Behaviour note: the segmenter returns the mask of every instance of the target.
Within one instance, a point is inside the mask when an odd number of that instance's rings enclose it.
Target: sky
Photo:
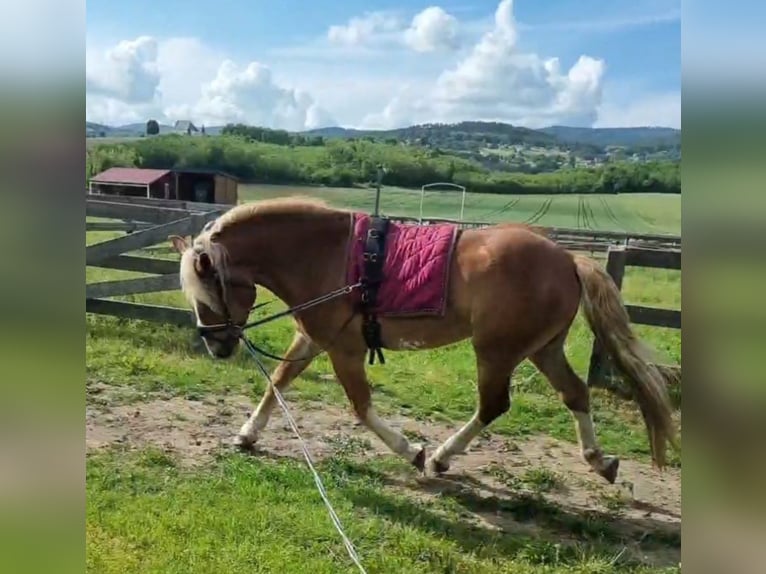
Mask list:
[[[532,128],[556,125],[600,127],[661,126],[681,128],[681,0],[445,0],[435,3],[412,0],[284,0],[268,2],[261,0],[177,0],[116,2],[112,0],[89,0],[86,5],[86,119],[115,126],[154,119],[168,124],[183,119],[210,126],[236,122],[292,130],[337,126],[373,129],[387,129],[428,122],[499,121]]]

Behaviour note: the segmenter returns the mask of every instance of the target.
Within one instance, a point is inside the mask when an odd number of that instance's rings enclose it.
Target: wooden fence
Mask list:
[[[178,276],[178,261],[133,255],[128,252],[166,242],[169,235],[196,235],[206,223],[229,209],[230,205],[135,197],[86,194],[86,216],[109,219],[109,221],[86,221],[86,231],[125,231],[125,235],[86,247],[86,266],[148,273],[149,277],[86,284],[86,312],[186,326],[194,325],[193,313],[186,309],[113,300],[111,297],[179,289]],[[628,234],[616,232],[540,227],[547,235],[569,249],[608,252],[607,270],[621,288],[625,265],[680,269],[680,237],[648,234]],[[627,306],[631,319],[637,323],[680,328],[680,312],[634,306]],[[588,380],[593,382],[601,378],[603,368],[599,349],[594,346]],[[491,223],[465,222],[463,227],[484,227]],[[416,218],[390,216],[393,220],[414,223]],[[425,224],[451,221],[440,219],[428,219]]]
[[[187,309],[136,303],[110,299],[112,297],[155,292],[176,290],[180,288],[178,260],[130,255],[130,252],[167,242],[169,235],[197,235],[207,222],[215,218],[231,206],[187,202],[170,202],[142,198],[96,195],[89,195],[86,199],[86,216],[119,221],[86,221],[86,230],[97,231],[126,231],[124,235],[86,246],[86,266],[121,270],[151,274],[147,277],[90,283],[86,285],[86,312],[190,327],[194,325],[194,314]]]
[[[608,249],[607,255],[606,270],[621,290],[626,267],[636,267],[681,270],[681,250],[661,250],[622,246],[613,246]],[[612,378],[612,366],[605,355],[599,341],[595,340],[592,349],[588,373],[588,386],[607,387],[628,398],[631,394]],[[681,311],[625,304],[632,323],[664,328],[681,329]],[[660,365],[661,368],[674,370],[680,381],[680,367],[664,365]]]
[[[610,246],[621,245],[660,250],[677,249],[681,247],[681,237],[676,235],[643,233],[623,231],[609,231],[540,226],[531,224],[531,227],[540,231],[553,240],[569,249],[579,251],[586,251],[591,253],[606,252]],[[428,224],[449,223],[457,225],[464,229],[488,227],[497,224],[492,222],[460,221],[443,218],[424,218],[421,223]],[[395,221],[415,224],[419,222],[418,218],[403,216],[389,216]]]

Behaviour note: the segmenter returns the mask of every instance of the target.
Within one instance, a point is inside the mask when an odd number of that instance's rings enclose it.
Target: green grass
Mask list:
[[[331,525],[310,477],[300,462],[254,459],[240,455],[223,455],[209,468],[192,472],[180,469],[172,458],[160,451],[148,450],[130,454],[115,452],[89,457],[86,474],[87,510],[87,571],[105,573],[148,572],[178,573],[201,572],[271,572],[327,574],[356,572]],[[410,472],[399,463],[370,461],[362,464],[340,457],[321,464],[319,469],[335,507],[368,572],[448,572],[475,573],[514,572],[536,574],[559,572],[658,572],[617,556],[626,542],[606,514],[579,515],[566,513],[538,498],[524,495],[504,500],[476,497],[467,492],[449,491],[430,502],[415,501],[386,487],[386,478],[391,471]],[[491,514],[500,511],[523,524],[533,521],[538,527],[535,536],[521,531],[510,534],[468,522],[464,515],[477,512]],[[679,548],[680,539],[663,541]],[[574,544],[561,544],[563,538],[577,540]]]
[[[120,136],[112,137],[106,136],[108,137],[85,137],[86,149],[97,147],[101,145],[107,145],[128,143],[137,141],[141,139],[141,136]]]
[[[87,564],[89,572],[286,572],[354,572],[302,461],[263,459],[225,453],[203,468],[187,469],[166,453],[150,449],[129,453],[116,450],[87,456]],[[620,552],[635,539],[623,539],[610,514],[575,513],[546,502],[540,494],[557,491],[563,477],[543,469],[530,469],[515,476],[503,475],[516,494],[510,498],[481,498],[468,491],[444,492],[428,501],[410,499],[387,482],[391,473],[410,475],[413,470],[391,456],[369,458],[362,464],[346,459],[360,446],[354,441],[338,446],[338,455],[319,465],[330,497],[369,572],[517,572],[533,574],[560,572],[662,572],[656,568],[641,568]],[[138,400],[147,392],[201,399],[245,393],[257,401],[265,388],[247,356],[241,353],[225,363],[209,359],[190,330],[88,314],[86,338],[86,377],[115,387],[114,400]],[[442,349],[387,354],[387,365],[368,368],[377,408],[383,415],[402,414],[414,419],[462,424],[475,410],[476,363],[468,341]],[[575,443],[572,417],[551,388],[529,363],[523,363],[515,373],[512,411],[494,423],[487,432],[513,437],[543,434]],[[638,410],[598,390],[592,391],[596,432],[606,451],[645,462],[650,459],[645,431]],[[623,292],[630,303],[676,308],[680,306],[680,272],[628,268]],[[350,410],[341,386],[320,378],[332,372],[328,359],[321,355],[285,394],[288,402],[317,401]],[[567,353],[576,371],[585,377],[593,336],[579,317],[568,340]],[[278,354],[284,351],[292,336],[292,321],[286,319],[266,325],[249,335],[262,346]],[[642,336],[672,362],[680,362],[680,331],[639,327]],[[490,516],[499,514],[540,530],[535,536],[525,531],[500,532],[470,523],[465,516],[478,512]],[[188,308],[180,291],[129,296],[122,299]],[[86,268],[87,282],[139,276],[134,273]],[[286,307],[261,288],[258,301],[272,301],[272,305],[253,314],[260,318]],[[178,259],[167,244],[139,251],[141,255]],[[680,547],[680,539],[657,540],[651,535],[641,544]],[[102,241],[119,233],[88,233],[87,243]],[[356,439],[362,444],[369,437],[362,428]],[[342,199],[343,190],[332,190],[336,202]],[[607,505],[619,511],[622,503],[616,500]],[[398,191],[395,197],[408,198],[411,192]],[[361,209],[364,192],[355,191]],[[681,462],[670,452],[673,466]]]
[[[464,219],[468,221],[493,222],[522,221],[545,226],[630,232],[681,234],[681,195],[654,194],[592,195],[506,195],[475,193],[466,193]],[[319,197],[338,207],[371,211],[374,205],[375,189],[331,188],[303,186],[240,185],[240,201],[250,201],[295,194]],[[417,216],[420,208],[420,190],[384,187],[381,194],[380,210],[383,214]],[[462,194],[455,190],[441,191],[428,190],[423,201],[423,217],[459,218]]]

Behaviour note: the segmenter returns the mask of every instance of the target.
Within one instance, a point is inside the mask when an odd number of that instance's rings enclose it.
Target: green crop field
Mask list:
[[[681,235],[681,195],[657,194],[588,195],[506,195],[475,193],[466,193],[464,220],[484,222],[526,222],[538,225],[585,229],[670,234]],[[321,198],[339,207],[371,211],[374,205],[375,189],[298,186],[240,185],[240,198],[243,202],[294,194]],[[380,211],[386,215],[418,216],[420,208],[420,190],[383,187],[381,194]],[[460,216],[461,194],[457,190],[439,191],[427,190],[423,202],[423,217],[456,218]]]
[[[597,389],[592,392],[596,432],[605,450],[624,458],[618,483],[610,486],[590,473],[579,457],[571,415],[542,376],[526,361],[513,375],[513,408],[484,432],[443,478],[424,478],[385,449],[371,433],[355,423],[343,391],[334,380],[328,359],[321,355],[284,394],[314,457],[331,500],[369,573],[557,573],[680,572],[681,536],[681,462],[671,450],[671,467],[662,476],[650,468],[647,437],[637,408]],[[255,456],[238,453],[227,445],[266,388],[248,357],[241,353],[226,362],[209,359],[190,330],[88,314],[86,335],[87,571],[94,573],[355,573],[354,569],[328,516],[295,441],[277,406]],[[368,368],[377,410],[394,425],[432,450],[471,416],[475,403],[475,362],[469,341],[438,350],[386,353],[387,363]],[[623,289],[627,303],[680,308],[680,271],[628,269]],[[636,331],[657,350],[662,362],[681,363],[680,331],[640,327]],[[579,316],[569,338],[567,352],[575,370],[585,377],[593,337]],[[292,321],[284,318],[249,334],[257,343],[275,353],[283,352],[292,337]],[[337,203],[368,210],[373,193],[354,190],[313,191]],[[611,198],[644,205],[641,220],[672,227],[673,218],[662,215],[659,198]],[[180,291],[121,297],[120,299],[188,308]],[[410,214],[416,201],[411,192],[387,189],[385,209],[400,208]],[[135,277],[139,274],[87,268],[87,282]],[[483,196],[471,207],[476,214],[500,208],[511,198]],[[564,208],[577,198],[555,198],[546,217],[571,218]],[[254,319],[286,308],[262,289],[258,301],[273,301],[269,307],[254,311]],[[140,251],[142,255],[178,259],[167,244]],[[247,187],[245,200],[277,193],[275,188]],[[524,197],[516,205],[531,215],[543,199]],[[87,244],[118,235],[110,232],[89,232]],[[627,223],[629,202],[619,214]]]

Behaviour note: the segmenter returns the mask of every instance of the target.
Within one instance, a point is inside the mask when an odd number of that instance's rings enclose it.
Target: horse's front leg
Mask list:
[[[293,341],[286,353],[285,358],[295,362],[281,361],[272,375],[274,385],[281,393],[299,375],[305,370],[312,361],[314,356],[320,348],[300,331],[296,331]],[[234,441],[235,445],[246,449],[251,447],[258,439],[259,433],[266,427],[276,400],[270,385],[268,384],[259,404],[246,422],[244,423]],[[303,361],[300,357],[306,357]]]
[[[371,397],[371,390],[366,375],[364,365],[365,351],[352,353],[337,351],[330,354],[330,358],[335,372],[349,399],[359,420],[369,429],[377,435],[392,451],[412,464],[422,472],[425,466],[425,449],[419,444],[410,444],[408,440],[403,434],[389,426],[385,421],[378,416],[372,404]]]

